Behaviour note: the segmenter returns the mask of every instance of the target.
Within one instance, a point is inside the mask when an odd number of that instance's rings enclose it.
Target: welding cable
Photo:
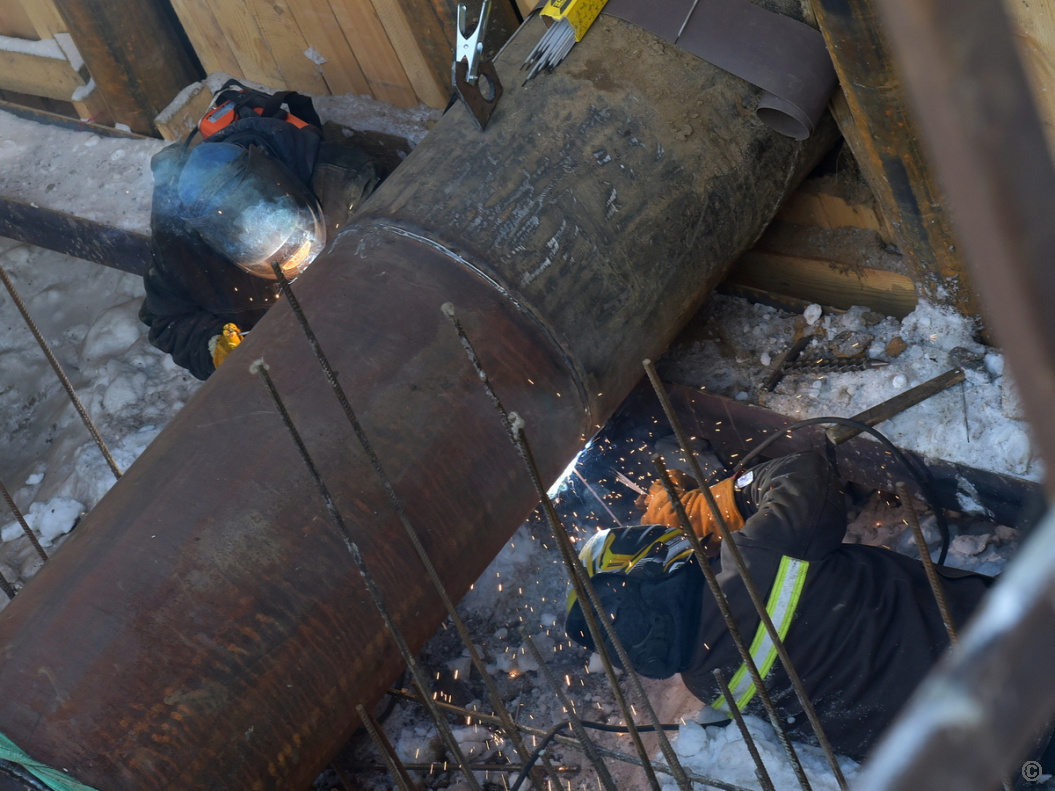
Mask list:
[[[563,721],[553,726],[541,740],[521,770],[516,780],[510,787],[510,791],[518,791],[530,773],[531,769],[541,756],[550,742],[564,730],[571,729],[571,721]],[[582,720],[581,723],[584,727],[611,733],[629,733],[629,728],[625,726],[611,725]],[[639,733],[653,732],[656,730],[655,726],[649,725],[636,725]],[[666,731],[676,731],[681,726],[677,724],[661,724],[662,729]]]
[[[819,424],[836,424],[852,427],[875,437],[908,472],[915,481],[929,506],[934,513],[941,540],[941,548],[936,565],[944,566],[950,542],[950,529],[943,510],[940,506],[932,486],[932,476],[925,466],[921,471],[884,435],[872,426],[849,418],[828,416],[807,419],[790,424],[764,440],[735,465],[731,475],[736,476],[756,457],[777,440],[798,429]]]

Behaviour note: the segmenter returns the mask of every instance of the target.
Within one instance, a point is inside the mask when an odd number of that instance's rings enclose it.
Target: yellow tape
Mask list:
[[[540,13],[542,17],[548,17],[558,21],[564,19],[570,23],[575,35],[576,41],[581,41],[583,36],[601,12],[608,0],[549,0]]]

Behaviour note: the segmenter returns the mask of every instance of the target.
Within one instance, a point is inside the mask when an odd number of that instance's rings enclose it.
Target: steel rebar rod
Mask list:
[[[56,357],[35,323],[20,295],[3,266],[0,264],[0,277],[11,296],[13,301],[57,376],[72,403],[115,477],[119,479],[122,473],[78,396]]]
[[[356,712],[382,757],[389,772],[402,791],[415,791],[415,786],[404,765],[383,730],[361,703],[356,705]]]
[[[312,349],[327,380],[368,459],[415,551],[445,607],[474,667],[483,681],[492,707],[503,721],[503,728],[522,761],[527,761],[530,752],[520,736],[492,677],[488,672],[465,624],[409,518],[403,505],[369,438],[348,398],[291,286],[277,262],[272,267],[278,281],[281,293],[285,297]],[[554,782],[559,782],[547,761],[542,765]],[[542,791],[537,777],[532,775],[532,786]]]
[[[7,596],[9,600],[13,600],[16,595],[16,591],[10,582],[0,573],[0,588]]]
[[[573,546],[570,537],[561,522],[544,485],[536,462],[525,434],[523,420],[515,413],[507,412],[492,384],[470,340],[458,320],[454,306],[448,302],[441,308],[454,328],[472,366],[504,425],[514,446],[530,477],[566,565],[598,654],[601,658],[617,701],[621,701],[622,691],[612,668],[601,632],[595,631],[598,623],[603,625],[604,632],[619,658],[627,678],[642,702],[649,720],[655,728],[660,748],[674,772],[674,776],[680,788],[691,791],[691,786],[636,672],[633,668],[626,651],[602,605],[600,599]],[[626,708],[625,701],[620,705],[636,746],[641,742],[632,711]],[[649,781],[658,787],[658,781],[650,766],[650,760],[642,742],[637,749],[642,755]],[[593,621],[587,601],[600,617]]]
[[[782,722],[756,663],[733,615],[728,600],[706,555],[701,542],[692,527],[679,494],[674,486],[661,456],[657,454],[653,458],[658,474],[678,517],[678,522],[694,553],[736,648],[754,684],[770,722],[787,757],[802,791],[810,791],[811,786],[798,756]]]
[[[914,506],[906,484],[899,480],[895,485],[896,492],[906,512],[906,519],[913,534],[918,551],[940,614],[951,645],[955,645],[957,641],[957,633],[940,580],[935,567]]]
[[[582,582],[586,575],[577,573],[575,563],[578,559],[540,480],[533,459],[518,438],[516,423],[519,419],[505,409],[462,326],[452,303],[446,303],[440,308],[452,325],[473,369],[483,386],[534,485],[564,563],[568,570],[572,587],[581,602],[584,618],[617,704],[627,725],[629,733],[650,785],[655,791],[659,791],[659,782],[652,767],[651,759],[639,733],[632,710],[619,683],[617,674],[603,638],[600,623],[593,610],[584,603],[588,601],[585,587],[590,581]],[[607,617],[599,620],[607,625]],[[627,672],[633,676],[632,669]],[[614,635],[609,624],[609,631]],[[599,607],[597,613],[603,612]]]
[[[658,780],[652,767],[652,761],[641,739],[640,732],[634,719],[634,714],[623,693],[604,639],[606,635],[620,659],[625,673],[641,699],[654,726],[661,745],[666,744],[665,756],[675,769],[675,777],[681,787],[687,790],[691,787],[649,701],[609,618],[605,614],[593,585],[572,545],[570,538],[560,521],[543,485],[533,456],[524,436],[522,422],[517,413],[507,413],[512,440],[536,487],[545,513],[578,597],[596,650],[604,666],[612,690],[642,761],[642,765],[651,784],[658,790]]]
[[[772,781],[759,753],[753,737],[749,730],[721,669],[716,667],[712,674],[717,682],[733,716],[735,722],[740,732],[755,765],[756,776],[764,791],[775,791]]]
[[[24,533],[31,543],[37,553],[43,561],[48,561],[48,556],[30,527],[6,486],[0,480],[0,494],[20,525]]]
[[[575,474],[591,494],[607,512],[617,526],[622,527],[622,523],[611,509],[608,504],[604,502],[603,498],[599,495],[585,478],[577,468],[573,470]]]
[[[689,439],[680,422],[651,360],[645,359],[643,364],[657,396],[697,480],[701,482],[700,490],[715,520],[724,544],[728,545],[729,553],[742,580],[753,604],[775,648],[799,702],[810,723],[815,735],[841,790],[847,791],[848,785],[830,742],[787,650],[766,608],[766,604],[749,572],[738,546],[733,539],[723,515],[709,487],[702,484],[705,480]]]
[[[568,716],[574,733],[579,740],[586,755],[593,765],[597,773],[600,784],[609,791],[618,791],[614,781],[607,767],[596,750],[596,746],[587,733],[577,712],[574,703],[565,692],[542,656],[540,651],[530,636],[525,635],[524,641],[562,705]]]
[[[495,716],[478,712],[447,703],[439,702],[438,706],[445,711],[463,718],[470,722],[474,720],[499,725],[501,721]],[[748,789],[686,770],[687,777],[694,783],[704,785],[726,791],[749,791]],[[639,757],[608,748],[595,742],[596,749],[603,756],[625,763],[640,767],[642,763]],[[518,729],[523,733],[537,739],[546,739],[551,732],[542,729],[518,723]],[[400,699],[422,704],[417,695],[407,690],[390,689],[387,694]],[[552,737],[553,741],[574,749],[581,749],[582,746],[576,738],[559,734]],[[669,766],[659,761],[652,761],[656,771],[668,775],[674,775]],[[611,731],[613,726],[604,726],[604,730]],[[589,723],[595,727],[597,723]]]
[[[468,763],[448,723],[434,703],[432,697],[428,694],[429,682],[409,647],[401,631],[389,612],[381,591],[362,558],[361,553],[335,503],[268,372],[268,365],[261,358],[250,365],[250,372],[260,377],[280,414],[282,421],[295,444],[331,516],[339,529],[359,573],[364,582],[371,600],[396,644],[410,672],[442,739],[464,773],[472,791],[482,791],[473,773],[467,767]]]

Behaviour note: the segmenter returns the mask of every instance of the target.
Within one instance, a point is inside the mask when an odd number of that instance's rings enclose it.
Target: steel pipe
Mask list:
[[[543,476],[552,480],[640,378],[639,360],[662,350],[832,139],[830,125],[804,144],[776,135],[749,112],[757,90],[626,22],[602,17],[557,70],[520,88],[513,76],[484,134],[461,107],[452,109],[293,288],[442,580],[456,599],[465,592],[536,503],[534,491],[439,306],[452,300],[502,400],[525,417]],[[261,356],[397,623],[415,651],[427,641],[445,613],[287,304],[279,303],[122,477],[36,577],[0,615],[0,730],[33,757],[101,789],[304,789],[359,725],[354,706],[377,701],[401,670],[398,651],[369,601],[351,558],[273,405],[248,366]],[[532,21],[512,40],[497,62],[499,73],[513,75],[542,30]]]

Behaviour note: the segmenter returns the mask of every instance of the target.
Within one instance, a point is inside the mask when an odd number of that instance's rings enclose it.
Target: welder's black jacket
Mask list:
[[[198,378],[205,379],[215,370],[209,344],[229,321],[248,332],[263,316],[278,296],[275,282],[251,275],[228,261],[181,221],[176,188],[186,149],[182,143],[162,149],[150,162],[155,182],[151,218],[151,266],[144,278],[146,296],[138,317],[149,327],[149,341]],[[326,219],[327,239],[332,241],[352,210],[373,191],[385,174],[378,163],[356,148],[323,142],[316,129],[301,129],[273,118],[252,118],[235,122],[209,139],[246,146],[257,145],[289,166],[293,173],[310,185],[319,200]]]
[[[836,751],[858,759],[866,754],[949,643],[921,562],[882,548],[842,543],[846,527],[845,503],[839,479],[822,454],[810,453],[784,457],[756,468],[754,481],[737,494],[746,525],[733,536],[764,601],[768,598],[782,555],[810,562],[806,582],[784,643]],[[682,675],[685,684],[700,700],[710,703],[720,697],[711,672],[719,666],[729,679],[742,662],[709,590],[705,590],[697,645],[689,667]],[[955,625],[962,627],[993,579],[980,575],[944,569],[942,582]],[[812,731],[779,659],[766,679],[766,685],[793,738],[812,742]],[[720,581],[746,642],[750,643],[760,622],[726,547],[722,547]],[[757,694],[746,710],[767,718]]]

